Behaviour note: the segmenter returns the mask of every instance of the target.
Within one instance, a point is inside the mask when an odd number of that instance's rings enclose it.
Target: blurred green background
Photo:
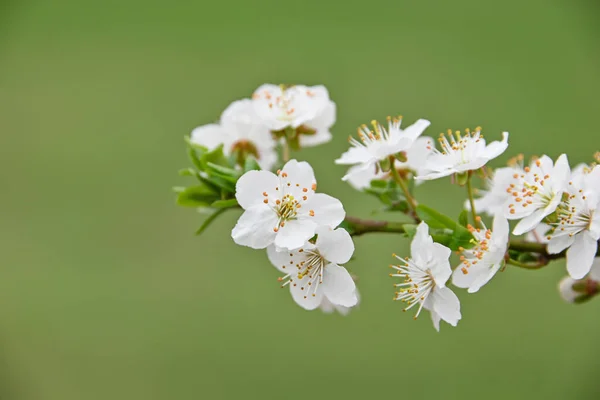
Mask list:
[[[392,252],[405,253],[408,245],[401,237],[374,235],[356,239],[356,260],[347,266],[360,277],[361,305],[347,317],[302,311],[277,285],[278,272],[268,264],[265,253],[233,245],[229,233],[239,214],[230,211],[199,239],[193,235],[202,218],[191,209],[176,208],[170,187],[186,182],[175,173],[187,165],[183,136],[197,125],[213,121],[232,100],[248,96],[261,82],[325,83],[339,108],[334,142],[298,155],[314,164],[321,190],[341,198],[349,214],[367,217],[378,204],[339,181],[344,170],[331,162],[348,147],[346,139],[360,123],[401,113],[408,122],[424,116],[434,123],[427,133],[482,125],[487,138],[499,138],[502,130],[511,131],[511,147],[495,166],[517,153],[558,155],[567,151],[572,162],[588,161],[598,146],[600,7],[593,0],[420,1],[272,1],[168,2],[132,0],[93,2],[69,0],[39,1],[22,0],[0,4],[0,250],[0,399],[161,399],[304,398],[597,399],[598,344],[600,300],[576,307],[560,301],[555,285],[565,273],[562,262],[535,273],[510,267],[474,296],[461,292],[463,319],[455,329],[445,325],[436,333],[427,314],[415,322],[392,300],[392,281],[387,274]],[[463,192],[444,181],[420,187],[418,198],[452,215],[458,215]]]

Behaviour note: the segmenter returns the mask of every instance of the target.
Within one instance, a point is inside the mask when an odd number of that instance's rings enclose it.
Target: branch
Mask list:
[[[351,236],[359,236],[368,233],[376,232],[385,233],[405,233],[404,225],[411,222],[399,222],[376,220],[363,219],[354,217],[347,216],[344,222],[348,225]],[[558,259],[566,258],[566,251],[556,254],[549,254],[545,244],[533,242],[528,242],[521,239],[511,239],[509,243],[509,250],[513,250],[521,252],[534,253],[540,256],[541,259],[548,261]],[[600,245],[595,256],[600,257]]]
[[[394,233],[405,233],[404,226],[405,222],[398,222],[374,220],[370,220],[347,216],[345,219],[345,223],[349,226],[351,236],[359,236],[364,234],[373,232]]]

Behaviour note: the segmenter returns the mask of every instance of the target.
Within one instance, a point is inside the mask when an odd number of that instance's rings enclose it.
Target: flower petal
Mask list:
[[[313,244],[308,243],[300,249],[291,251],[285,250],[278,251],[276,245],[270,245],[267,249],[267,255],[270,262],[280,271],[286,274],[295,272],[297,269],[296,265],[305,260],[306,258],[304,251],[315,248]],[[302,253],[298,251],[302,249]]]
[[[345,229],[339,228],[332,230],[326,227],[323,227],[316,230],[318,236],[316,246],[322,256],[330,262],[337,264],[344,264],[350,260],[355,249],[354,244],[350,235]]]
[[[352,307],[356,305],[358,301],[355,291],[356,287],[352,278],[345,268],[334,264],[329,264],[325,267],[322,286],[323,293],[332,304],[347,307]]]
[[[552,236],[547,246],[547,250],[549,254],[557,254],[561,252],[573,244],[575,238],[567,234],[563,235],[557,236]]]
[[[598,242],[591,237],[585,230],[584,232],[577,234],[573,243],[567,253],[567,270],[570,276],[575,279],[582,279],[590,270],[594,261],[598,246]]]
[[[280,195],[277,190],[280,184],[279,178],[274,174],[268,171],[253,171],[255,170],[247,172],[239,178],[236,184],[236,199],[242,208],[247,209],[255,205],[263,204],[264,199],[268,199],[273,201],[280,198]],[[263,195],[267,192],[267,196]]]
[[[438,331],[439,333],[440,329],[440,321],[441,319],[439,315],[435,311],[431,310],[430,309],[430,313],[433,325],[437,332]]]
[[[277,216],[269,206],[261,204],[249,208],[242,214],[232,232],[232,237],[235,243],[257,249],[263,249],[273,242],[276,234],[273,229],[277,224]]]
[[[274,243],[278,250],[294,250],[304,246],[310,238],[314,236],[317,225],[316,223],[310,220],[302,219],[294,220],[286,222],[284,226],[279,228],[275,238]]]
[[[308,285],[308,275],[304,279],[298,280],[294,278],[290,283],[290,291],[294,300],[298,305],[307,310],[313,310],[319,307],[323,299],[323,291],[321,287],[316,290],[311,286]]]
[[[339,158],[335,160],[335,164],[342,165],[362,164],[370,161],[374,158],[369,151],[365,147],[362,146],[358,147],[351,147],[345,152]]]
[[[524,233],[528,232],[536,228],[538,224],[542,221],[547,214],[546,214],[544,209],[537,209],[532,213],[522,219],[515,227],[513,231],[513,235],[520,235]]]
[[[304,161],[300,162],[294,159],[287,162],[282,169],[280,174],[283,186],[283,190],[297,198],[299,198],[304,194],[303,190],[306,189],[310,191],[313,186],[316,182],[314,172],[310,164]]]
[[[402,136],[410,139],[410,143],[414,142],[424,131],[428,127],[430,126],[431,122],[425,119],[420,119],[416,121],[416,122],[402,130]]]
[[[342,204],[338,199],[322,193],[315,193],[302,205],[303,214],[303,218],[307,218],[319,226],[327,226],[331,228],[337,227],[344,219],[346,214]],[[310,211],[314,211],[313,216],[310,215]]]
[[[191,133],[190,142],[197,145],[203,146],[210,150],[214,149],[223,143],[223,139],[225,135],[224,129],[220,125],[216,124],[208,124],[195,128]]]
[[[437,288],[428,296],[432,298],[432,303],[433,309],[440,317],[442,319],[451,325],[455,327],[461,318],[460,307],[460,301],[454,292],[448,288]]]
[[[509,132],[502,132],[502,141],[494,141],[486,146],[484,154],[488,161],[495,158],[502,154],[506,150],[508,146],[508,142]]]

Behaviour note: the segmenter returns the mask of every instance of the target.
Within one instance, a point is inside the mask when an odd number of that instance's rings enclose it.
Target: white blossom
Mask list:
[[[505,256],[508,248],[509,234],[509,225],[507,220],[502,214],[497,214],[494,218],[492,230],[486,228],[484,224],[480,221],[484,228],[476,228],[468,226],[475,240],[475,246],[470,249],[461,249],[461,258],[462,266],[456,268],[453,273],[452,283],[456,286],[462,288],[467,288],[469,293],[475,293],[484,285],[490,281],[505,263]]]
[[[329,130],[336,121],[336,104],[330,100],[328,90],[322,85],[309,87],[302,85],[296,85],[287,87],[282,85],[265,84],[256,89],[253,95],[253,103],[257,114],[272,131],[280,131],[288,128],[299,129],[299,144],[303,147],[315,146],[330,141],[332,136]]]
[[[402,162],[396,159],[394,165],[397,170],[409,170],[416,174],[422,169],[428,156],[433,151],[432,140],[430,137],[423,136],[416,139],[410,148],[405,151],[406,162]],[[373,166],[365,171],[360,164],[350,167],[347,174],[348,177],[347,182],[355,189],[360,190],[369,187],[372,180],[383,179],[390,179],[390,173],[380,170],[377,166]],[[418,184],[421,182],[415,182]]]
[[[508,148],[508,132],[504,132],[502,142],[495,141],[487,145],[479,128],[472,133],[468,130],[464,136],[458,131],[453,134],[449,129],[447,137],[440,134],[439,142],[442,149],[441,151],[436,149],[428,159],[422,173],[415,178],[418,180],[432,180],[451,175],[478,169],[482,167],[489,161],[501,155]]]
[[[195,144],[203,146],[211,150],[222,144],[224,154],[229,155],[235,152],[239,152],[244,155],[254,155],[262,169],[270,170],[277,160],[276,144],[269,130],[255,113],[251,100],[246,99],[236,101],[229,105],[222,114],[219,123],[200,126],[194,129],[191,134],[190,141]]]
[[[562,200],[562,196],[568,185],[570,170],[567,157],[564,153],[557,159],[556,164],[547,156],[543,156],[530,164],[521,174],[515,173],[506,187],[507,192],[512,196],[505,202],[504,213],[508,219],[520,219],[513,232],[517,236],[534,229],[544,218],[554,212]]]
[[[315,233],[317,228],[323,226],[333,228],[339,225],[346,215],[340,200],[321,193],[316,193],[316,182],[312,168],[308,163],[290,160],[277,175],[267,171],[248,171],[236,183],[236,198],[241,207],[245,210],[232,231],[232,238],[238,244],[261,250],[274,243],[279,249],[293,250],[302,247]]]
[[[388,118],[388,129],[375,121],[372,121],[373,131],[366,124],[358,128],[358,134],[360,141],[351,137],[349,141],[351,145],[350,149],[341,155],[341,157],[335,161],[336,164],[347,165],[358,165],[350,170],[342,179],[347,181],[354,175],[360,174],[364,171],[369,171],[378,170],[379,163],[400,152],[404,152],[410,149],[417,139],[430,124],[427,120],[421,119],[405,129],[400,129],[402,118]],[[413,158],[417,158],[416,154]]]
[[[594,170],[582,177],[580,186],[575,187],[572,180],[568,187],[568,199],[558,206],[557,211],[559,221],[553,224],[553,228],[548,237],[548,252],[555,255],[568,248],[566,256],[567,260],[567,269],[571,277],[575,279],[581,279],[589,272],[597,252],[600,235],[600,216],[597,212],[600,208],[600,166],[596,166]]]
[[[510,167],[498,168],[492,172],[490,177],[486,181],[487,189],[478,191],[482,196],[475,199],[475,207],[478,213],[486,213],[487,215],[494,216],[499,212],[503,212],[506,201],[510,199],[510,195],[507,191],[507,187],[513,178],[514,173],[522,174],[523,169],[517,166]],[[470,203],[467,199],[465,202],[465,208],[470,211]]]
[[[308,242],[298,249],[290,251],[278,251],[274,245],[268,246],[267,251],[269,259],[273,265],[286,275],[279,279],[282,283],[282,287],[289,286],[291,294],[296,303],[307,310],[312,310],[322,305],[325,300],[335,306],[350,308],[356,305],[358,301],[355,283],[348,271],[340,265],[349,261],[354,251],[354,244],[348,232],[341,228],[333,230],[326,227],[322,227],[316,230],[317,236],[315,244]]]
[[[445,285],[452,273],[449,261],[451,253],[450,249],[438,243],[434,243],[432,238],[429,234],[429,226],[422,221],[417,228],[417,232],[411,243],[411,258],[404,259],[395,256],[404,265],[390,266],[398,272],[389,275],[404,278],[404,282],[394,285],[399,288],[394,299],[406,303],[405,312],[418,304],[418,308],[414,318],[416,319],[423,308],[430,311],[435,328],[439,331],[439,321],[443,320],[455,327],[461,318],[459,298]]]

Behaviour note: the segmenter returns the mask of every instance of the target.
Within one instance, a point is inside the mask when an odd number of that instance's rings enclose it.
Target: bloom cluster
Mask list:
[[[209,211],[210,215],[200,231],[224,210],[234,208],[244,209],[231,234],[236,244],[256,249],[265,249],[268,259],[283,275],[278,279],[282,287],[288,287],[295,303],[308,310],[337,311],[344,315],[360,301],[354,278],[343,265],[349,262],[354,252],[353,237],[370,232],[395,232],[411,238],[410,257],[396,257],[391,277],[400,278],[393,299],[404,303],[403,311],[414,309],[415,320],[423,309],[429,311],[435,328],[439,330],[441,320],[455,327],[461,318],[461,303],[449,284],[475,294],[508,265],[534,269],[543,267],[553,259],[566,257],[568,276],[558,285],[561,296],[571,302],[585,301],[600,292],[600,258],[596,258],[600,236],[600,217],[595,214],[600,205],[600,167],[593,162],[571,168],[564,153],[554,161],[549,156],[533,157],[527,166],[522,155],[510,160],[507,167],[492,170],[487,164],[508,149],[508,132],[503,132],[500,140],[487,143],[481,128],[442,132],[437,140],[423,134],[431,123],[424,118],[402,128],[402,117],[388,117],[385,124],[373,121],[358,128],[358,135],[349,139],[350,147],[334,163],[350,166],[342,179],[358,190],[377,197],[385,206],[384,211],[404,213],[409,219],[404,223],[363,220],[346,216],[342,203],[334,197],[318,192],[314,171],[307,162],[289,159],[290,152],[331,141],[336,108],[324,86],[291,86],[266,84],[259,87],[250,98],[234,101],[222,114],[219,122],[194,128],[189,140],[191,160],[197,168],[184,170],[182,175],[195,176],[200,182],[199,186],[178,189],[178,203]],[[467,199],[458,221],[418,202],[414,194],[415,185],[441,178],[450,178],[450,182],[466,188]],[[472,187],[476,179],[483,180],[485,188],[478,191]],[[479,212],[489,216],[491,224],[486,225]]]

